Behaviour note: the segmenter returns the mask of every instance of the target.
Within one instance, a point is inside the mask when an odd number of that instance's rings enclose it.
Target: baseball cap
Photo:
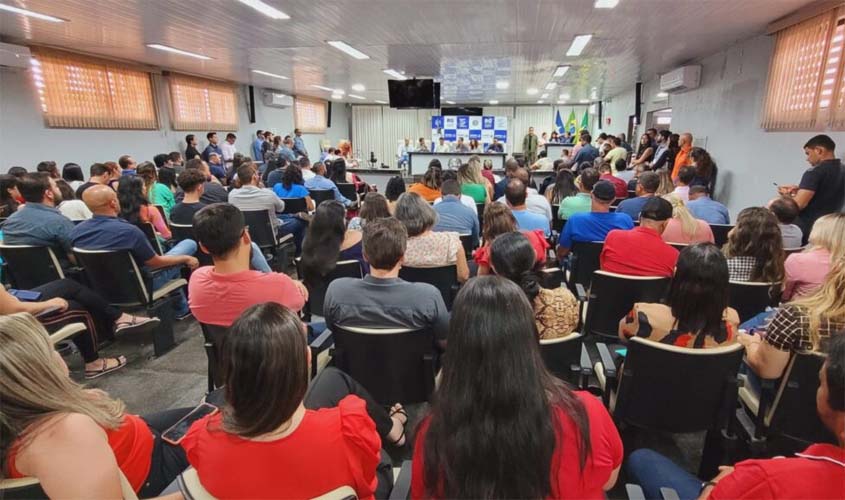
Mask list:
[[[670,219],[673,214],[673,209],[670,202],[660,197],[649,197],[642,209],[640,215],[641,218],[657,221],[664,221]]]
[[[592,193],[598,200],[605,201],[609,202],[614,200],[616,191],[614,186],[611,182],[604,180],[600,180],[595,184],[593,188]]]

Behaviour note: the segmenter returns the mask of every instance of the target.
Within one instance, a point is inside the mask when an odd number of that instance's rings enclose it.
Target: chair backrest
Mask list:
[[[684,250],[685,248],[689,246],[689,244],[677,243],[669,243],[670,247],[671,246],[680,252]]]
[[[588,288],[594,272],[600,268],[600,255],[603,248],[603,242],[574,242],[571,251],[569,283],[570,289],[575,290],[575,284],[580,284]]]
[[[617,339],[620,320],[631,310],[635,302],[659,303],[665,297],[671,282],[671,278],[661,277],[646,277],[622,275],[599,270],[593,273],[592,281],[589,291],[589,300],[584,329],[585,334],[590,334],[608,338]]]
[[[16,289],[29,290],[53,281],[65,278],[60,262],[51,248],[46,246],[42,247],[29,245],[12,245],[0,244],[0,255],[7,264],[6,268],[9,273],[11,285]]]
[[[479,225],[480,231],[483,231],[483,224],[484,226],[483,218],[485,210],[485,204],[483,203],[476,203],[476,209],[479,221]]]
[[[720,248],[727,242],[728,238],[728,234],[731,229],[733,229],[734,225],[728,224],[710,224],[710,227],[713,234],[714,238],[715,245]]]
[[[323,316],[323,309],[326,292],[331,282],[339,278],[347,277],[356,278],[363,278],[363,272],[359,260],[350,260],[338,261],[334,270],[324,277],[323,281],[318,285],[309,289],[308,309],[311,314],[315,314],[319,316]],[[301,259],[296,259],[297,272],[300,277],[302,276],[301,265]]]
[[[350,183],[336,183],[337,188],[342,195],[353,202],[357,201],[357,192],[354,184]]]
[[[332,190],[315,190],[309,189],[310,195],[316,207],[320,205],[323,201],[329,201],[334,199],[334,194]]]
[[[789,255],[802,252],[804,249],[804,247],[799,247],[797,248],[786,248],[784,249],[785,257],[789,257]]]
[[[155,231],[153,224],[149,222],[142,222],[137,225],[142,231],[157,255],[163,255],[163,250],[157,237]]]
[[[739,316],[741,323],[764,311],[773,302],[773,298],[777,295],[780,289],[780,283],[752,282],[747,282],[731,281],[729,284],[729,306],[735,309]]]
[[[0,498],[17,499],[41,499],[48,498],[41,485],[39,480],[33,477],[25,477],[14,479],[4,479],[0,480]],[[128,480],[121,470],[119,475],[122,497],[126,500],[137,500],[137,496]]]
[[[448,266],[424,268],[409,267],[403,266],[399,272],[399,277],[406,281],[427,283],[433,285],[439,290],[448,309],[451,310],[451,306],[454,292],[458,285],[456,264]]]
[[[539,342],[540,353],[545,363],[547,369],[558,378],[569,382],[575,385],[579,384],[577,372],[573,371],[572,366],[580,366],[580,359],[583,340],[581,333],[574,332],[566,336],[553,339],[541,339]]]
[[[228,328],[224,326],[200,323],[201,330],[204,338],[204,346],[207,357],[208,367],[207,366],[209,392],[223,385],[222,375],[219,364],[219,349],[222,338],[227,332]]]
[[[735,408],[737,397],[737,374],[744,352],[743,346],[737,343],[729,346],[706,349],[682,348],[635,337],[630,340],[613,412],[615,418],[639,427],[673,433],[688,433],[720,428],[726,426]]]
[[[475,249],[473,243],[471,234],[461,234],[459,236],[466,256],[468,260],[471,259],[472,254]]]
[[[125,305],[139,304],[145,305],[152,301],[152,289],[144,274],[128,250],[87,250],[79,248],[72,248],[78,264],[84,268],[84,274],[90,286],[111,303]]]
[[[410,403],[427,402],[434,388],[435,362],[434,340],[432,332],[424,330],[388,329],[352,327],[344,327],[337,325],[328,325],[333,334],[335,346],[334,359],[336,367],[348,374],[365,388],[379,404]]]
[[[152,205],[157,209],[163,221],[169,226],[169,220],[166,214],[166,212],[163,206],[158,204],[154,204],[156,205]]]
[[[276,232],[270,219],[270,213],[266,210],[257,210],[255,211],[243,211],[245,222],[249,229],[249,233],[252,239],[262,250],[276,247],[277,243],[277,237]]]
[[[192,225],[171,223],[170,226],[173,242],[177,243],[186,239],[190,239],[196,241],[199,246],[199,243],[196,238],[194,230]],[[195,256],[198,260],[200,266],[213,265],[213,260],[209,254],[202,250],[202,248],[199,248]]]
[[[282,213],[289,214],[296,214],[298,213],[307,212],[307,203],[305,198],[281,198],[284,203],[284,209]]]

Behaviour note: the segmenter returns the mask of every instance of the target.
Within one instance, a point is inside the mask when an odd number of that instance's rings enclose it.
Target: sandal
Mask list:
[[[392,421],[395,421],[400,423],[402,427],[402,431],[399,437],[392,440],[388,438],[388,442],[394,446],[399,447],[404,446],[406,432],[405,425],[408,420],[408,416],[403,407],[402,407],[397,404],[390,410],[389,415]],[[398,415],[396,419],[393,418]]]
[[[403,425],[402,432],[400,435],[397,439],[393,440],[388,439],[388,442],[392,445],[398,448],[400,448],[404,446],[405,445],[405,441],[406,431]]]
[[[403,426],[408,420],[408,416],[404,409],[405,408],[400,407],[399,408],[395,408],[390,410],[389,415],[391,418],[395,415],[400,415],[404,417],[404,421],[403,419],[402,421]]]
[[[102,358],[103,362],[101,368],[97,370],[85,370],[85,379],[94,379],[122,368],[127,364],[126,358],[123,355],[116,358]],[[109,360],[112,359],[116,360],[118,364],[114,366],[109,367]]]
[[[133,332],[141,330],[145,330],[155,328],[160,322],[159,318],[155,317],[148,318],[146,317],[130,316],[130,321],[123,321],[115,323],[115,333]]]

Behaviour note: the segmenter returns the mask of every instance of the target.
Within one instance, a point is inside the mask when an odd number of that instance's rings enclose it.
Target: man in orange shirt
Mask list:
[[[693,137],[690,133],[685,133],[680,135],[679,143],[680,149],[676,156],[671,176],[673,180],[677,179],[681,167],[690,165],[690,158],[689,156],[692,149]]]

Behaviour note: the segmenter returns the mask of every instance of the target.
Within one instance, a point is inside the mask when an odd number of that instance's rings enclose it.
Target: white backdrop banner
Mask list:
[[[476,139],[485,147],[492,142],[494,137],[506,145],[508,141],[508,117],[504,116],[437,116],[431,116],[432,142],[436,143],[441,136],[448,142],[453,142],[460,138],[467,140]]]

